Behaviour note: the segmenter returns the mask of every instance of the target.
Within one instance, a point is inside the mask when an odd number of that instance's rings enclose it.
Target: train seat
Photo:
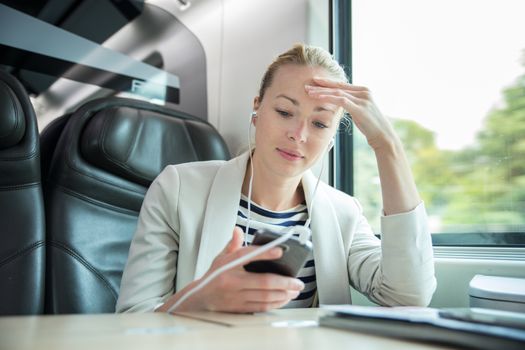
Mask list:
[[[45,180],[45,197],[47,230],[46,313],[99,313],[114,312],[122,274],[144,196],[150,183],[166,165],[200,160],[219,159],[229,159],[229,153],[224,141],[211,124],[197,118],[166,108],[141,101],[118,98],[107,98],[88,102],[69,115],[61,132],[55,130],[49,139],[56,143],[51,157],[51,164]],[[48,153],[54,148],[46,146]]]
[[[19,82],[9,74],[0,69],[0,237],[0,315],[40,314],[44,310],[45,236],[44,206],[41,183],[39,137],[35,113],[25,90]]]

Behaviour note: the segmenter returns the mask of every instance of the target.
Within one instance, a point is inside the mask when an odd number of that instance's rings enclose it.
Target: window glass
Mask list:
[[[369,86],[381,111],[391,119],[405,146],[419,190],[427,208],[432,233],[450,233],[525,232],[525,20],[525,0],[451,0],[429,1],[407,0],[352,0],[352,77],[354,84]],[[360,200],[375,231],[379,232],[379,216],[381,212],[380,186],[374,156],[360,133],[354,130],[354,173],[355,195]]]

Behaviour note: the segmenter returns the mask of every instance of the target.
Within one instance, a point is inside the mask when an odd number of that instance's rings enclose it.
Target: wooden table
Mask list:
[[[435,345],[418,343],[379,337],[317,326],[318,317],[326,311],[318,309],[297,309],[293,310],[278,310],[267,313],[250,315],[241,315],[217,313],[182,313],[174,316],[160,313],[133,314],[63,315],[0,317],[0,350],[40,349],[45,350],[72,350],[87,349],[91,350],[144,349],[211,349],[215,350],[228,349],[272,350],[281,349],[349,349],[388,350],[433,349],[451,349]]]

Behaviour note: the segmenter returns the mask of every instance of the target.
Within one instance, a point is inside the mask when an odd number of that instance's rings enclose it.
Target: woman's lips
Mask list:
[[[295,151],[277,148],[278,153],[284,158],[291,161],[296,161],[301,159],[304,158],[301,154]]]

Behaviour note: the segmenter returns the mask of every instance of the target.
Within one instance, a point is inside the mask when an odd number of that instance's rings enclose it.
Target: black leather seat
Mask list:
[[[229,155],[226,145],[216,130],[207,122],[172,110],[140,101],[116,98],[91,101],[71,114],[67,121],[55,147],[45,187],[46,198],[47,242],[46,313],[93,313],[114,312],[122,273],[144,195],[152,181],[166,165],[199,160],[228,159]],[[47,139],[56,140],[58,131],[54,130]],[[48,151],[54,147],[45,146]]]
[[[0,240],[0,315],[38,314],[43,312],[44,305],[45,239],[45,225],[40,170],[40,155],[38,131],[35,114],[26,92],[20,83],[12,76],[0,70]]]

